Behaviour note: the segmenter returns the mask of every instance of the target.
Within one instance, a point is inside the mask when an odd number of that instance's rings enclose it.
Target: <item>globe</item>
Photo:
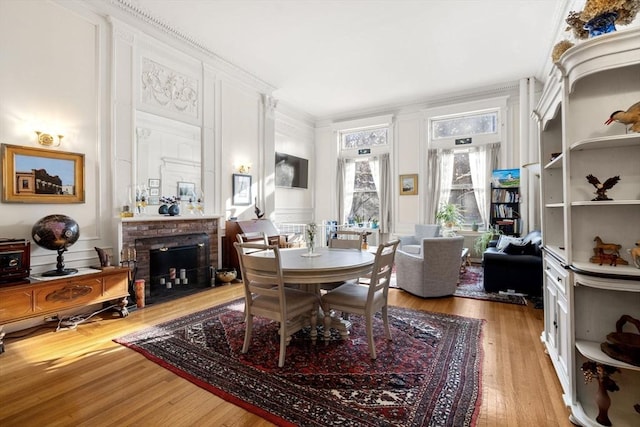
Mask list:
[[[42,276],[61,276],[76,273],[78,269],[65,269],[63,254],[67,249],[77,241],[80,235],[79,226],[76,221],[68,216],[61,214],[55,214],[46,216],[37,221],[32,228],[32,237],[36,244],[46,249],[58,251],[56,270],[44,272]]]

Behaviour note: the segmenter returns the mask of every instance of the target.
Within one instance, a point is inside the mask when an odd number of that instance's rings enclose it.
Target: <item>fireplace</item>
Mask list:
[[[143,279],[145,283],[145,296],[148,304],[180,297],[211,286],[211,271],[217,269],[218,259],[218,217],[153,217],[144,217],[124,218],[120,224],[121,244],[123,249],[134,248],[135,257],[135,279]]]

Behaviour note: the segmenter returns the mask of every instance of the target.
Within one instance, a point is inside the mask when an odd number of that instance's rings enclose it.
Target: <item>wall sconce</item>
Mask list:
[[[244,165],[246,164],[242,164],[238,166],[238,172],[242,174],[247,174],[249,173],[251,169],[251,165],[250,164]]]
[[[61,143],[61,141],[64,136],[62,135],[57,135],[57,144],[55,139],[52,135],[47,133],[43,133],[39,131],[34,131],[37,135],[37,140],[40,145],[47,146],[59,146]]]

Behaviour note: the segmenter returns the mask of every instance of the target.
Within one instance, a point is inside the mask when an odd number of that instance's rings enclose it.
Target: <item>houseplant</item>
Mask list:
[[[496,239],[499,235],[503,234],[501,230],[493,226],[489,226],[481,235],[477,237],[474,243],[474,249],[477,254],[481,254],[485,251],[488,246],[489,242]]]
[[[442,205],[436,213],[435,217],[437,221],[441,223],[445,229],[444,235],[449,235],[453,234],[454,228],[459,227],[463,220],[462,212],[459,206],[451,203],[447,203]]]
[[[587,0],[584,8],[581,12],[571,11],[566,19],[568,25],[567,30],[573,30],[574,36],[578,39],[584,39],[601,33],[597,32],[589,32],[586,27],[592,28],[594,22],[604,15],[612,15],[616,25],[625,25],[629,24],[635,19],[640,3],[636,0]],[[615,31],[615,26],[614,28],[608,31]]]

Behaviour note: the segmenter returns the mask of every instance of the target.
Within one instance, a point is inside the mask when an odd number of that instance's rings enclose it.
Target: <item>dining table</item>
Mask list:
[[[296,248],[280,249],[280,260],[284,283],[288,285],[299,285],[300,288],[320,295],[322,284],[339,282],[357,279],[365,276],[372,271],[375,260],[375,254],[368,251],[353,249],[343,249],[324,247],[314,248],[314,252],[309,252],[307,248]],[[332,322],[331,327],[337,329],[344,338],[347,334],[351,324],[348,320],[332,315]],[[274,256],[268,251],[261,251],[250,254],[254,256]]]

